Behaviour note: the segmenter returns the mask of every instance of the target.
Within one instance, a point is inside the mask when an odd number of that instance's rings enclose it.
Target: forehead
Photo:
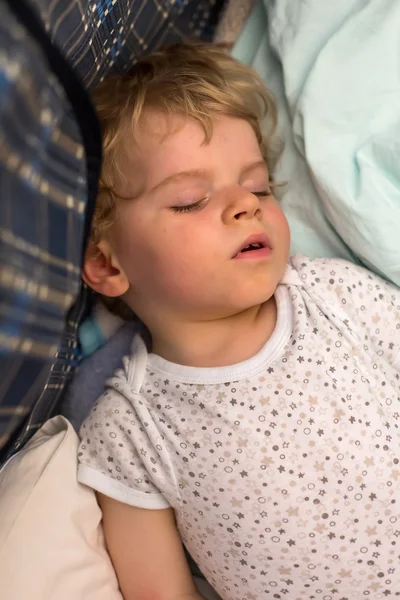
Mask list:
[[[142,173],[147,181],[155,177],[161,179],[186,169],[214,169],[221,165],[230,165],[232,169],[236,168],[240,169],[243,165],[261,158],[261,151],[255,134],[250,124],[242,119],[226,116],[218,116],[213,121],[213,131],[210,141],[206,143],[204,126],[192,119],[177,115],[168,116],[158,113],[147,115],[142,122],[135,143],[136,149],[135,154]]]

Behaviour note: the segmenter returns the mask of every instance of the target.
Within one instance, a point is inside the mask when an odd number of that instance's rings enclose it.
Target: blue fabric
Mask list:
[[[95,194],[100,155],[96,147],[96,126],[92,126],[92,135],[85,130],[86,119],[90,123],[90,106],[84,102],[84,87],[90,89],[111,71],[128,69],[136,56],[190,36],[210,40],[221,2],[213,0],[189,0],[184,2],[167,0],[70,0],[67,4],[61,0],[0,1],[0,294],[0,450],[12,452],[21,447],[43,422],[58,410],[63,393],[81,357],[76,337],[78,326],[87,311],[91,293],[81,285],[80,270],[85,234],[90,224],[89,198]],[[33,17],[24,26],[22,10],[32,10],[41,30],[37,36]],[[48,52],[41,37],[45,30],[58,51]],[[68,76],[68,69],[62,67],[59,54],[70,64],[77,79]]]
[[[61,412],[71,423],[77,432],[95,402],[104,390],[105,381],[112,376],[116,369],[122,366],[122,360],[123,356],[130,354],[132,341],[138,327],[131,323],[122,326],[107,342],[104,346],[84,361],[81,368],[77,371],[73,380],[67,391]]]
[[[82,359],[90,356],[105,344],[107,340],[102,331],[94,315],[90,314],[80,326],[78,330],[78,337],[81,350]]]

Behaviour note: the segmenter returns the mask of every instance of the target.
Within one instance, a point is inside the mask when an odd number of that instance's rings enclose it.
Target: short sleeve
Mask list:
[[[78,453],[78,481],[104,494],[124,503],[143,508],[154,509],[168,508],[170,505],[154,482],[162,485],[165,478],[160,458],[146,430],[143,419],[134,408],[135,401],[144,405],[139,397],[129,399],[122,393],[112,388],[106,390],[96,403],[80,430],[81,442]]]
[[[322,259],[308,261],[307,267],[309,284],[316,286],[320,295],[325,297],[326,303],[336,302],[347,316],[349,323],[357,328],[361,341],[371,346],[378,355],[382,357],[400,371],[400,289],[377,275],[364,268],[344,260]]]

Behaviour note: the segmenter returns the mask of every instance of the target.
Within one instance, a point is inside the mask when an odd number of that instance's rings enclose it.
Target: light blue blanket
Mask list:
[[[280,131],[285,140],[286,147],[275,175],[277,179],[290,181],[281,201],[292,229],[292,252],[313,256],[332,256],[358,261],[400,286],[400,0],[336,0],[332,2],[317,0],[259,0],[233,52],[234,56],[255,68],[275,94],[279,105]]]

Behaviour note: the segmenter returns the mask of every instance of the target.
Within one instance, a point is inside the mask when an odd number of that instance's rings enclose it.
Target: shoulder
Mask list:
[[[106,382],[106,390],[114,390],[120,394],[129,396],[133,393],[140,393],[141,391],[146,372],[148,357],[148,352],[145,343],[139,333],[134,338],[132,342],[130,354],[123,357],[122,362],[122,367],[118,368],[110,378]]]
[[[353,294],[361,298],[365,295],[369,295],[374,294],[378,300],[380,295],[385,294],[390,296],[394,302],[400,291],[395,285],[391,284],[378,275],[361,266],[342,259],[324,258],[320,258],[312,259],[301,256],[294,256],[290,260],[293,267],[297,272],[300,280],[305,287],[320,288],[328,291],[340,297],[346,294]]]
[[[85,421],[84,425],[98,423],[102,420],[112,418],[118,420],[118,414],[123,413],[135,406],[144,404],[143,400],[142,385],[145,377],[147,361],[147,349],[141,337],[137,335],[132,342],[131,353],[123,357],[122,364],[106,382],[102,393],[98,398]]]
[[[296,255],[290,258],[290,263],[297,272],[302,282],[306,285],[315,287],[322,283],[331,286],[348,283],[371,281],[378,277],[363,267],[342,259],[326,258],[315,258],[313,259],[299,255]]]
[[[293,256],[290,262],[296,271],[302,286],[307,293],[315,299],[319,299],[321,305],[335,306],[348,315],[356,317],[364,322],[373,319],[380,318],[386,315],[390,322],[400,322],[400,289],[385,280],[378,275],[361,266],[349,262],[345,260],[325,258],[311,259],[300,256]]]

